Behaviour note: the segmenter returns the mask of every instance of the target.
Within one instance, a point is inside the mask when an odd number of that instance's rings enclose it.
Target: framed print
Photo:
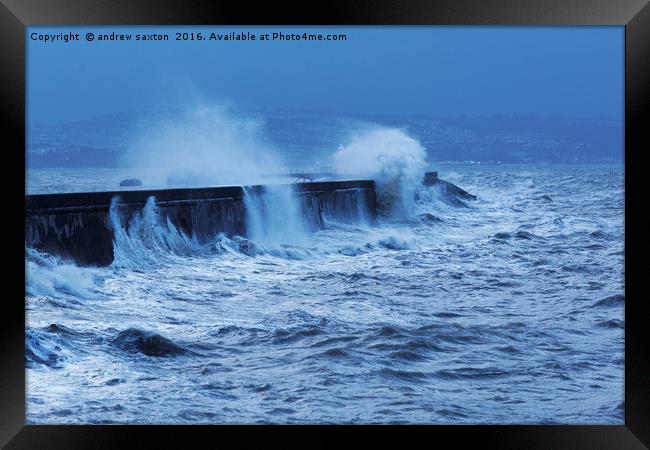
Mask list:
[[[24,257],[24,279],[9,280],[21,293],[7,297],[3,342],[2,443],[9,447],[85,447],[101,440],[108,448],[149,441],[152,434],[162,441],[245,430],[246,434],[301,430],[319,434],[362,429],[423,432],[459,440],[474,439],[501,448],[643,448],[648,445],[647,335],[639,287],[642,268],[640,203],[648,77],[648,5],[641,0],[610,4],[575,2],[408,3],[400,5],[383,2],[323,5],[318,12],[267,6],[256,10],[219,2],[60,3],[4,1],[2,8],[3,100],[10,174],[7,201],[25,221],[7,221],[19,236],[6,244]]]

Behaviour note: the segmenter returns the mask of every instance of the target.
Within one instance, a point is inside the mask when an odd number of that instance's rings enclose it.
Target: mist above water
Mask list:
[[[264,123],[263,119],[238,117],[228,106],[217,105],[198,108],[182,112],[174,117],[167,118],[155,126],[145,129],[135,141],[124,160],[125,165],[157,174],[158,183],[173,186],[195,187],[217,185],[241,185],[260,184],[265,174],[287,172],[286,168],[274,148],[264,140]]]
[[[338,150],[332,158],[334,169],[340,173],[366,178],[370,178],[376,180],[378,200],[380,204],[384,203],[388,213],[401,216],[409,214],[413,210],[415,193],[421,187],[426,165],[426,150],[419,142],[408,135],[404,130],[393,128],[371,128],[359,132],[353,135],[349,143]]]
[[[155,174],[156,184],[174,187],[201,187],[221,185],[250,185],[263,184],[267,187],[261,192],[246,192],[245,196],[250,238],[263,245],[296,244],[304,240],[306,231],[293,190],[270,186],[284,181],[270,179],[271,174],[289,173],[275,149],[266,142],[263,119],[238,116],[227,106],[215,105],[189,110],[163,120],[155,126],[145,129],[134,143],[124,164]],[[413,212],[416,191],[420,189],[426,165],[426,152],[423,146],[401,129],[379,127],[370,125],[352,134],[349,142],[332,156],[335,172],[376,180],[379,213],[396,218],[408,217]]]

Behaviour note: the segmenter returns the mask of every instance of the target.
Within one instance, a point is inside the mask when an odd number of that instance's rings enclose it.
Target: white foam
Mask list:
[[[122,162],[127,166],[142,169],[150,173],[158,173],[158,178],[153,184],[202,187],[206,186],[256,184],[261,182],[264,174],[288,172],[282,163],[275,150],[263,137],[264,121],[260,118],[250,118],[238,117],[229,107],[221,105],[207,105],[177,114],[141,131],[139,136],[130,147]]]
[[[394,128],[371,128],[360,131],[353,135],[349,143],[345,146],[340,147],[333,157],[333,165],[336,171],[345,174],[375,179],[376,183],[378,199],[380,203],[384,201],[390,204],[390,214],[396,216],[407,216],[412,213],[416,191],[421,185],[425,170],[427,166],[425,148],[403,130]]]
[[[293,186],[289,185],[266,185],[259,194],[245,187],[244,201],[246,210],[246,221],[248,232],[248,237],[257,243],[266,246],[270,246],[283,244],[296,245],[305,244],[307,237],[307,230],[298,203]]]
[[[168,218],[163,220],[156,205],[154,197],[150,197],[141,212],[136,212],[126,224],[121,213],[119,199],[114,198],[110,205],[109,218],[114,236],[113,250],[115,256],[111,267],[118,268],[123,267],[137,269],[156,267],[172,256],[190,256],[210,253],[216,249],[203,246],[193,237],[189,237],[174,226]]]
[[[97,286],[101,278],[102,269],[78,267],[72,263],[63,261],[59,258],[30,248],[26,248],[26,294],[36,296],[42,295],[57,298],[69,296],[84,299],[97,298],[99,294],[97,290]]]

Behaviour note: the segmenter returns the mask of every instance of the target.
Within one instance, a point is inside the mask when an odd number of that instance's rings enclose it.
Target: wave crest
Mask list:
[[[187,350],[173,342],[173,341],[156,333],[135,328],[129,328],[119,333],[111,342],[126,351],[141,353],[149,356],[166,357],[187,353]]]

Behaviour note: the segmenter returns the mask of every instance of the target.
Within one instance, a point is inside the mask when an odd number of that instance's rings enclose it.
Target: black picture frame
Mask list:
[[[650,80],[650,5],[644,0],[593,1],[583,0],[400,1],[372,0],[327,3],[323,2],[283,5],[270,1],[253,7],[245,2],[161,0],[133,1],[82,0],[40,1],[2,0],[0,11],[1,79],[4,156],[14,156],[3,177],[4,189],[3,203],[8,212],[4,221],[8,229],[3,247],[13,255],[7,258],[5,285],[13,288],[4,294],[0,347],[0,444],[9,448],[85,448],[162,445],[170,446],[197,435],[219,444],[231,432],[237,432],[240,446],[258,437],[285,441],[276,433],[286,427],[272,426],[243,427],[205,426],[25,426],[25,325],[24,272],[17,260],[24,260],[23,236],[24,184],[25,159],[19,155],[25,148],[25,27],[35,25],[254,25],[262,24],[301,25],[619,25],[625,26],[625,313],[625,426],[400,426],[389,430],[411,434],[415,430],[432,435],[436,442],[451,438],[456,443],[471,441],[485,446],[503,448],[642,448],[650,446],[650,381],[647,316],[643,312],[644,297],[641,293],[641,280],[648,266],[636,261],[643,261],[644,226],[641,190],[644,169],[639,162],[649,144],[643,132],[647,126]],[[312,443],[317,435],[338,443],[341,432],[360,427],[341,427],[295,426],[290,431],[308,431]],[[371,433],[380,439],[388,427],[373,427]]]

